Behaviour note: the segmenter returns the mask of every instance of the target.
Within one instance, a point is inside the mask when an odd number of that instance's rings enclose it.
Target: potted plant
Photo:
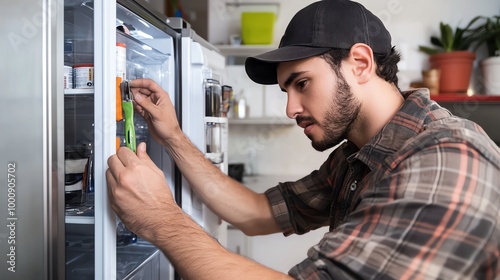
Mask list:
[[[431,36],[430,42],[435,47],[419,46],[419,50],[430,55],[429,59],[431,69],[440,69],[439,90],[443,93],[466,93],[468,89],[473,68],[473,63],[476,57],[475,53],[469,50],[472,44],[476,39],[473,33],[465,32],[479,19],[474,19],[464,28],[457,27],[454,32],[450,25],[440,22],[440,37],[435,36]]]
[[[474,28],[471,28],[468,32],[470,36],[475,38],[475,51],[481,46],[486,45],[487,53],[487,58],[481,61],[481,66],[484,89],[486,94],[500,95],[500,16],[496,16],[488,17],[480,16],[475,19],[480,20],[480,24]]]

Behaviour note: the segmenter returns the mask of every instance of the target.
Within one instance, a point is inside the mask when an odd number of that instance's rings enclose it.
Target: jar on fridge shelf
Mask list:
[[[64,89],[72,89],[73,87],[73,67],[65,65],[64,68]]]
[[[204,83],[205,95],[205,116],[220,117],[222,109],[222,89],[220,84],[218,80],[212,79],[205,79]]]
[[[80,64],[78,65],[74,65],[74,74],[75,84],[74,88],[79,89],[86,89],[93,88],[94,86],[94,65],[92,64]]]

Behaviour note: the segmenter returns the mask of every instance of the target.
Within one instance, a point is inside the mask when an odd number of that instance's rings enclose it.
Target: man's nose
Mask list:
[[[286,113],[289,118],[295,119],[298,115],[302,114],[303,109],[301,105],[300,98],[297,94],[289,93],[287,95],[287,102]]]

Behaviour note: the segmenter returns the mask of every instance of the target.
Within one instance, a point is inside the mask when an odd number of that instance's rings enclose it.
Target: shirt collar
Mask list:
[[[344,151],[351,151],[351,155],[347,157],[350,164],[357,159],[364,163],[372,170],[382,166],[386,157],[400,149],[408,140],[424,130],[427,123],[450,115],[449,111],[441,107],[435,102],[430,99],[430,95],[428,89],[415,89],[417,90],[407,91],[402,93],[405,99],[402,106],[386,126],[356,153],[352,153],[352,147],[347,147],[355,144],[349,143]]]

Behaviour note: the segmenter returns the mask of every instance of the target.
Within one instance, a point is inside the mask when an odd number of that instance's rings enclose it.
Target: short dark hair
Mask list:
[[[400,61],[401,57],[400,53],[396,51],[395,47],[392,47],[390,52],[386,54],[378,54],[374,53],[375,61],[377,65],[376,74],[381,78],[388,82],[393,83],[399,90],[398,83],[398,76],[397,78],[398,68],[397,63]],[[330,65],[338,76],[340,72],[340,65],[342,60],[346,59],[349,55],[350,50],[346,49],[337,49],[337,48],[329,51],[319,56],[327,61]]]

